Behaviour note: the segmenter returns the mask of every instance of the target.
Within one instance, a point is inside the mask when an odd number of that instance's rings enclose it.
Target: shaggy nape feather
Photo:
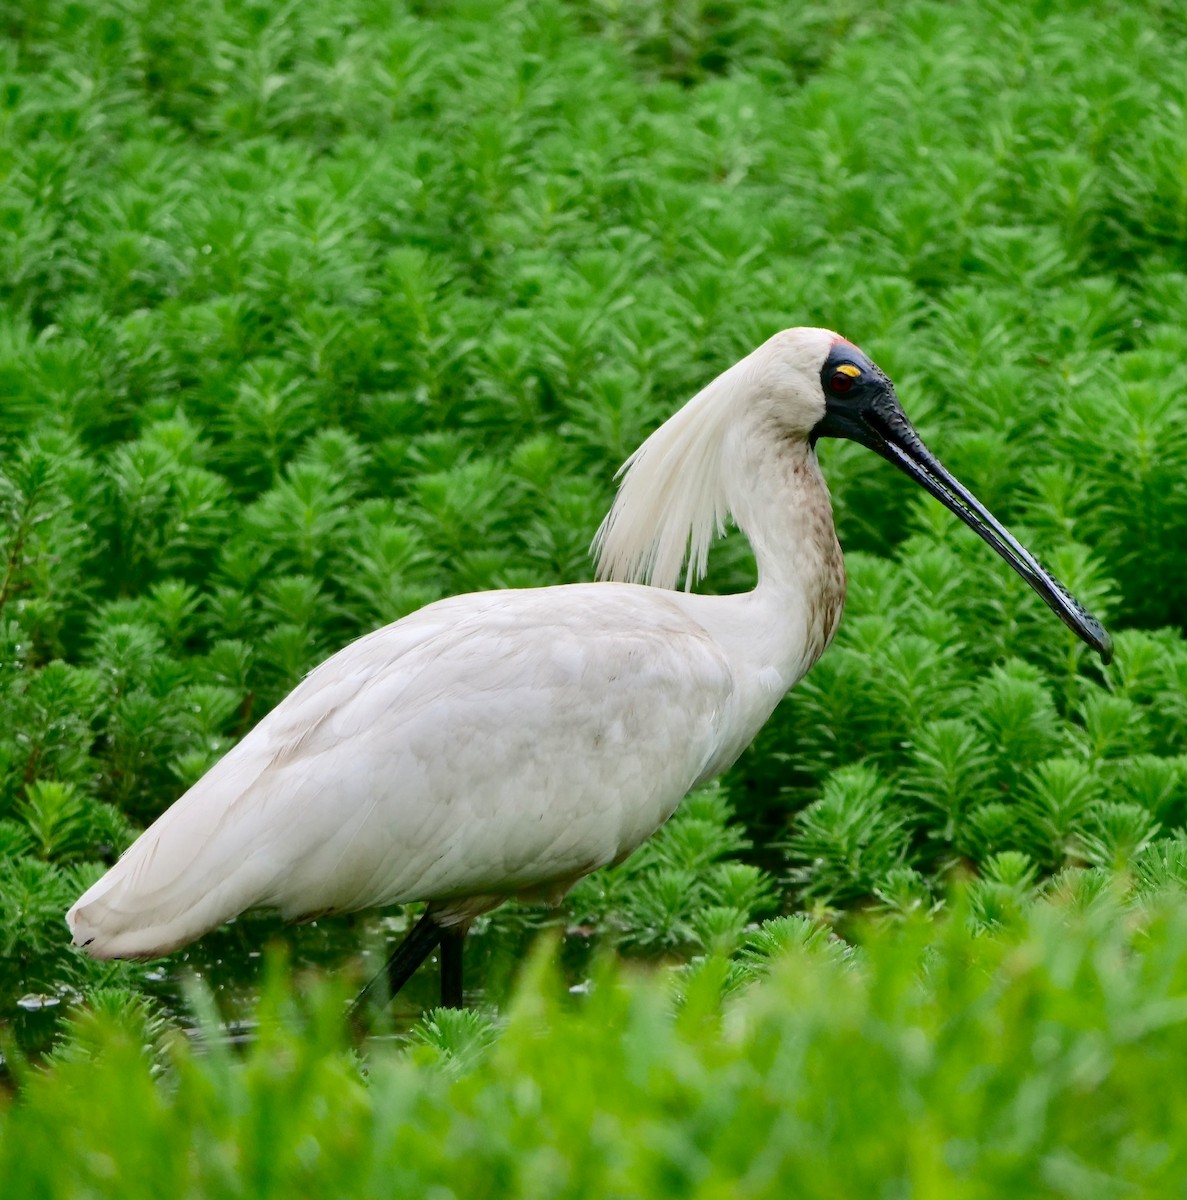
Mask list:
[[[593,539],[598,579],[647,584],[673,590],[685,568],[685,590],[690,590],[705,574],[710,545],[724,533],[731,511],[722,459],[726,430],[735,413],[737,396],[750,359],[744,359],[719,376],[655,431],[625,462],[615,477],[621,479],[617,497]]]

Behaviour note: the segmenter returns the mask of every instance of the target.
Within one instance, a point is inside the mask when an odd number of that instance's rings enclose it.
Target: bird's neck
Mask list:
[[[756,557],[758,584],[748,598],[756,623],[763,623],[770,653],[787,676],[789,687],[823,654],[837,629],[845,597],[846,579],[842,554],[836,536],[829,493],[812,447],[804,440],[773,436],[767,431],[740,429],[728,450],[735,461],[728,477],[737,481],[736,494],[728,497],[734,521],[747,537]]]

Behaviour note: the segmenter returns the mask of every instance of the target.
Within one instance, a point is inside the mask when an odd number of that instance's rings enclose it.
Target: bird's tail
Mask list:
[[[240,744],[148,828],[103,877],[90,887],[68,911],[66,919],[75,944],[97,959],[149,958],[167,954],[254,905],[269,903],[268,889],[276,877],[264,832],[267,818],[265,805],[252,806],[246,819],[230,820],[236,802],[220,803],[221,795],[241,796],[260,771],[253,755]]]

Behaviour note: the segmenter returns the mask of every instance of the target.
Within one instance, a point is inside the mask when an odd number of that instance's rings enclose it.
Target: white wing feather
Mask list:
[[[478,897],[470,912],[551,883],[565,884],[598,867],[626,856],[662,824],[720,750],[722,720],[734,686],[727,660],[701,625],[657,589],[612,584],[466,595],[443,600],[357,641],[318,667],[235,748],[154,823],[67,915],[76,942],[98,957],[145,957],[165,953],[253,906],[274,906],[290,918],[420,899],[439,903]]]

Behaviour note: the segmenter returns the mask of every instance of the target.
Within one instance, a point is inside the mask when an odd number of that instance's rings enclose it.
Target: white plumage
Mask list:
[[[843,565],[810,435],[825,430],[827,365],[840,347],[874,373],[867,359],[827,330],[799,329],[782,332],[716,380],[648,439],[628,462],[618,497],[597,538],[601,576],[615,581],[447,598],[356,641],[318,667],[234,749],[156,821],[67,914],[74,941],[99,958],[165,954],[252,906],[273,906],[292,918],[426,899],[438,924],[463,929],[474,916],[515,895],[558,900],[577,878],[628,855],[666,820],[689,789],[725,769],[747,745],[779,700],[818,658],[835,632],[844,596]],[[673,590],[686,560],[690,586],[729,515],[755,548],[759,574],[756,590],[738,596],[708,597]]]
[[[352,644],[318,668],[142,837],[73,912],[74,933],[104,957],[165,953],[253,905],[275,906],[290,918],[425,898],[444,901],[450,916],[473,916],[519,890],[572,880],[634,848],[664,820],[707,765],[730,692],[729,666],[707,636],[672,604],[649,604],[642,588],[588,585],[571,588],[490,593],[446,599]],[[590,693],[600,696],[601,715],[589,712]]]

